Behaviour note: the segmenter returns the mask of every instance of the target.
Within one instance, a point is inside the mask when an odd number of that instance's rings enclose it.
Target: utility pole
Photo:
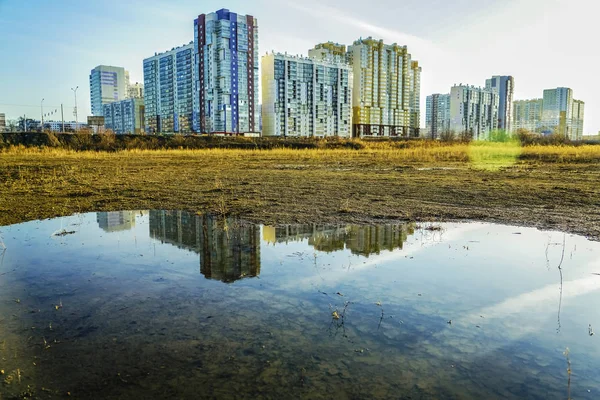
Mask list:
[[[61,102],[61,111],[62,127],[62,133],[66,132],[65,131],[64,116],[63,108],[63,105]]]
[[[224,118],[224,133],[226,136],[227,130],[227,113],[226,104],[223,104]]]
[[[75,111],[74,109],[75,115],[75,130],[77,133],[78,129],[78,118],[77,111],[78,113],[77,106],[77,98],[76,94],[78,87],[77,85],[75,89],[71,88],[71,89],[74,93],[75,101]]]
[[[41,129],[43,133],[44,127],[44,123],[43,106],[44,98],[42,98],[41,103]]]

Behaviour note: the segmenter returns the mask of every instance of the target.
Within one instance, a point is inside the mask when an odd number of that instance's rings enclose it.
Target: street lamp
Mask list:
[[[43,98],[41,101],[41,129],[43,132],[44,128],[44,120],[43,107],[43,103],[45,99]]]
[[[79,131],[78,130],[78,126],[77,103],[77,98],[76,94],[78,87],[77,85],[76,88],[72,88],[70,89],[74,92],[75,104],[75,111],[74,109],[75,115],[75,124],[76,122],[75,128],[75,132]]]

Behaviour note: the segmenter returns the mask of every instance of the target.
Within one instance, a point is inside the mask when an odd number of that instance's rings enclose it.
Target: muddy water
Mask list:
[[[497,398],[566,399],[600,399],[600,244],[563,233],[487,224],[405,224],[372,226],[259,226],[236,220],[165,211],[128,211],[79,215],[0,228],[5,251],[0,243],[0,369],[4,371],[0,388],[3,399],[31,397],[42,398],[120,399],[229,398],[380,398],[493,399]]]

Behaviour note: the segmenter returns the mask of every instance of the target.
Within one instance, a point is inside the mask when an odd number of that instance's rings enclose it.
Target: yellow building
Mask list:
[[[420,125],[420,80],[421,68],[418,62],[412,60],[406,46],[400,46],[396,44],[387,45],[381,40],[369,38],[355,41],[348,49],[347,58],[352,67],[354,80],[353,89],[353,137],[372,136],[418,136]]]
[[[345,60],[347,52],[346,50],[346,46],[337,43],[331,42],[317,44],[313,49],[310,49],[308,53],[309,57],[320,60],[337,59],[338,61]]]

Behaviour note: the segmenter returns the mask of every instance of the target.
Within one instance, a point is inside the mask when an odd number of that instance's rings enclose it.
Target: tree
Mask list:
[[[446,131],[442,131],[439,135],[439,140],[445,142],[450,142],[455,140],[456,139],[456,135],[454,131],[450,130],[444,130]]]
[[[10,132],[17,132],[18,128],[18,124],[17,120],[11,119],[13,120],[8,120],[7,123],[6,127],[9,133]]]

